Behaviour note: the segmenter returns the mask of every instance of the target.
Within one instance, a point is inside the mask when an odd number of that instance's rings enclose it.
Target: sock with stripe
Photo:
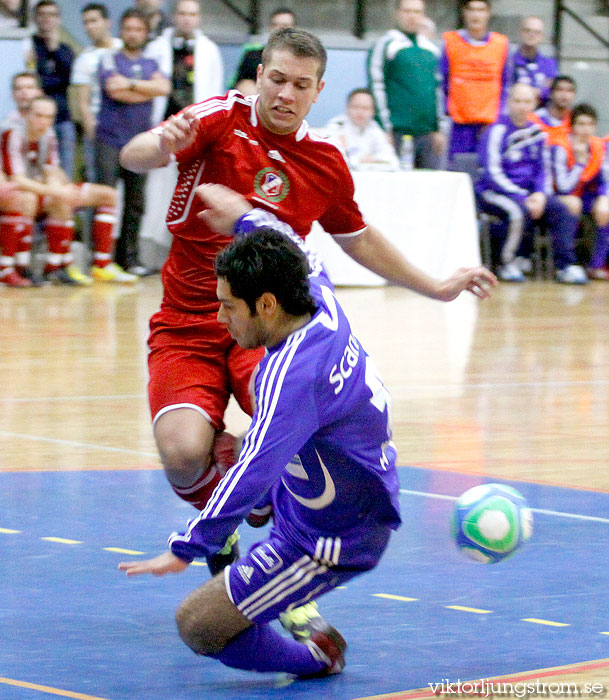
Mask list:
[[[21,222],[21,215],[16,212],[7,212],[0,215],[0,247],[1,251],[0,262],[0,276],[4,276],[9,273],[14,271],[14,259],[18,246],[19,237]]]
[[[116,211],[114,207],[106,206],[100,206],[95,211],[92,230],[93,248],[93,264],[98,267],[102,268],[107,266],[112,261],[113,239],[113,231],[116,220]]]
[[[219,653],[206,655],[218,660],[225,665],[233,668],[263,672],[283,672],[301,676],[316,674],[327,668],[327,664],[314,658],[313,654],[307,646],[294,640],[283,637],[268,624],[256,624],[241,633],[234,639]]]
[[[33,220],[28,217],[22,217],[22,224],[18,236],[17,247],[15,255],[15,263],[18,272],[22,273],[29,269],[31,260],[31,252],[33,236]]]
[[[49,219],[45,222],[45,230],[48,248],[47,263],[45,267],[45,273],[70,264],[71,260],[70,248],[74,233],[74,222]]]
[[[183,487],[177,486],[170,482],[170,484],[175,493],[183,500],[190,503],[199,510],[203,510],[215,488],[223,476],[217,471],[216,467],[213,465],[203,471],[201,475],[189,486]]]

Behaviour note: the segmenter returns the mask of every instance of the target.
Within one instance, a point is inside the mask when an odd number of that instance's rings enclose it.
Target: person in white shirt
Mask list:
[[[345,113],[334,117],[327,125],[328,135],[338,140],[346,154],[349,165],[352,169],[365,168],[371,166],[391,170],[397,169],[399,164],[397,156],[388,136],[374,119],[374,101],[371,91],[366,88],[357,88],[348,93]]]
[[[98,77],[98,71],[100,60],[106,52],[119,50],[122,46],[122,40],[111,35],[111,22],[107,6],[101,3],[89,3],[82,8],[81,15],[84,28],[91,42],[78,56],[73,65],[71,77],[71,85],[75,86],[76,99],[81,117],[84,135],[83,144],[86,178],[90,182],[96,181],[94,162],[94,154],[93,143],[95,139],[96,122],[101,102],[101,92]]]
[[[224,69],[219,47],[201,32],[201,9],[198,0],[177,0],[173,15],[173,25],[163,31],[161,35],[147,45],[143,55],[156,60],[162,73],[172,82],[170,95],[155,98],[153,105],[152,125],[158,124],[183,108],[224,92]],[[165,224],[165,218],[177,180],[177,168],[174,163],[166,167],[152,171],[147,178],[145,211],[141,229],[143,235],[162,249],[169,247],[170,235]],[[151,261],[153,268],[156,261]]]

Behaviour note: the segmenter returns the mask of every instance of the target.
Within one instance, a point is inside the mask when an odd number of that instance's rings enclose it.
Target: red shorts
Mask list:
[[[201,412],[217,430],[224,429],[223,417],[229,398],[232,393],[243,410],[252,416],[253,408],[249,390],[250,377],[264,355],[264,348],[249,350],[242,349],[232,338],[224,326],[218,322],[215,313],[203,314],[190,314],[170,309],[163,309],[151,317],[149,343],[150,353],[148,358],[149,378],[148,391],[151,414],[154,422],[162,413],[177,407],[192,407]]]

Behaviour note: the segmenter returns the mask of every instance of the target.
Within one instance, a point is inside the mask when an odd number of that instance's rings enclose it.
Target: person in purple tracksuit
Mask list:
[[[527,118],[535,104],[536,94],[532,86],[517,84],[511,88],[508,103],[508,113],[500,118],[484,132],[478,150],[482,174],[476,185],[476,193],[481,210],[499,219],[491,227],[491,246],[499,278],[505,281],[520,282],[525,280],[523,270],[530,248],[532,229],[537,222],[547,226],[552,236],[554,260],[557,282],[583,284],[588,282],[584,270],[576,264],[574,243],[578,221],[557,197],[551,194],[549,158],[545,135],[540,126]]]

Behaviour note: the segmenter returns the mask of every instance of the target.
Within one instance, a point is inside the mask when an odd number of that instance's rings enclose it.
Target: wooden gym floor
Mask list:
[[[166,486],[152,437],[145,393],[147,321],[160,301],[160,279],[148,278],[133,288],[96,285],[90,288],[0,289],[0,383],[0,630],[0,699],[66,697],[90,700],[172,700],[248,698],[426,698],[489,693],[504,697],[547,696],[607,697],[609,693],[609,607],[606,602],[609,541],[609,284],[595,282],[582,289],[543,282],[500,286],[493,299],[481,303],[466,297],[445,306],[392,288],[338,290],[341,300],[362,343],[375,360],[393,396],[393,425],[399,456],[404,524],[378,569],[320,601],[324,612],[351,643],[346,671],[340,677],[314,682],[234,671],[190,654],[178,641],[172,617],[179,600],[207,576],[204,568],[192,568],[181,577],[127,581],[115,569],[120,558],[152,555],[164,548],[167,535],[193,514]],[[536,527],[531,543],[513,558],[493,567],[470,563],[454,550],[446,524],[454,498],[468,487],[491,479],[515,485],[535,509]],[[234,432],[245,428],[248,421],[232,406],[226,423]],[[243,527],[243,549],[260,534]],[[486,687],[467,684],[484,678]]]

